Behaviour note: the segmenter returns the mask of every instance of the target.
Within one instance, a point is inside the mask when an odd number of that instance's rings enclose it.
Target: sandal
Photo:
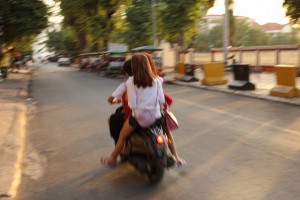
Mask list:
[[[100,159],[100,163],[105,166],[111,169],[112,169],[116,168],[117,164],[118,163],[108,163],[108,158],[107,157],[103,157]]]

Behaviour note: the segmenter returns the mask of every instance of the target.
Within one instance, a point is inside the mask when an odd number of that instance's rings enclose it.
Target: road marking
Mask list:
[[[261,121],[250,118],[249,118],[239,115],[231,113],[218,109],[209,107],[209,106],[200,105],[196,103],[181,99],[176,99],[176,101],[179,101],[185,104],[191,105],[196,107],[209,110],[213,112],[227,115],[234,118],[238,118],[247,121],[252,122],[258,124],[262,124],[262,122]],[[290,133],[299,135],[300,133],[299,131],[292,130],[287,128],[283,128],[279,126],[277,126],[273,124],[267,123],[263,123],[264,126],[276,129],[282,131],[288,132]]]
[[[9,191],[9,194],[11,198],[15,198],[17,194],[17,191],[21,181],[22,169],[22,165],[25,147],[25,143],[26,127],[26,114],[25,107],[20,105],[18,106],[21,111],[22,114],[18,117],[18,119],[16,123],[20,123],[21,127],[19,131],[20,144],[19,149],[17,153],[17,157],[14,168],[15,168],[14,172],[14,176],[12,184]]]

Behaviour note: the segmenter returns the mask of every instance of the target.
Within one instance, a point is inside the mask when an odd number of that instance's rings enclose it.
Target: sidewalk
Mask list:
[[[12,198],[15,196],[17,188],[20,182],[21,172],[21,167],[24,148],[25,139],[26,123],[26,99],[28,96],[28,91],[30,76],[30,74],[25,71],[20,71],[20,73],[10,73],[7,78],[0,85],[0,155],[0,199],[7,199]]]
[[[201,80],[203,79],[203,75],[202,71],[198,69],[194,72],[195,76],[199,81],[193,82],[189,82],[179,81],[175,80],[176,72],[172,71],[167,72],[164,78],[165,81],[179,85],[189,86],[199,88],[229,93],[237,95],[241,95],[249,97],[263,99],[272,101],[279,102],[300,106],[300,97],[289,98],[277,97],[269,95],[271,89],[276,86],[276,74],[272,72],[254,73],[250,73],[250,82],[256,86],[255,90],[242,91],[229,89],[228,86],[234,78],[232,72],[226,72],[226,78],[229,82],[227,84],[219,85],[206,86],[201,84]],[[296,86],[300,91],[300,77],[297,77],[296,82]]]

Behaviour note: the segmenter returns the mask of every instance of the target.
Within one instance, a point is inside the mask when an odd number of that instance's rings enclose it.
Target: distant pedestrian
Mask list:
[[[13,66],[13,70],[11,71],[14,71],[18,73],[22,66],[23,62],[24,61],[16,61]]]
[[[26,62],[26,67],[28,71],[31,71],[32,69],[33,60],[31,59]]]

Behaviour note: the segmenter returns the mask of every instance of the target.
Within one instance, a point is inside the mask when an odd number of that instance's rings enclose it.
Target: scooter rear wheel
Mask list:
[[[150,172],[147,173],[148,178],[151,184],[156,184],[160,183],[163,178],[165,169],[161,167],[158,163],[155,162],[153,163],[152,164]]]

